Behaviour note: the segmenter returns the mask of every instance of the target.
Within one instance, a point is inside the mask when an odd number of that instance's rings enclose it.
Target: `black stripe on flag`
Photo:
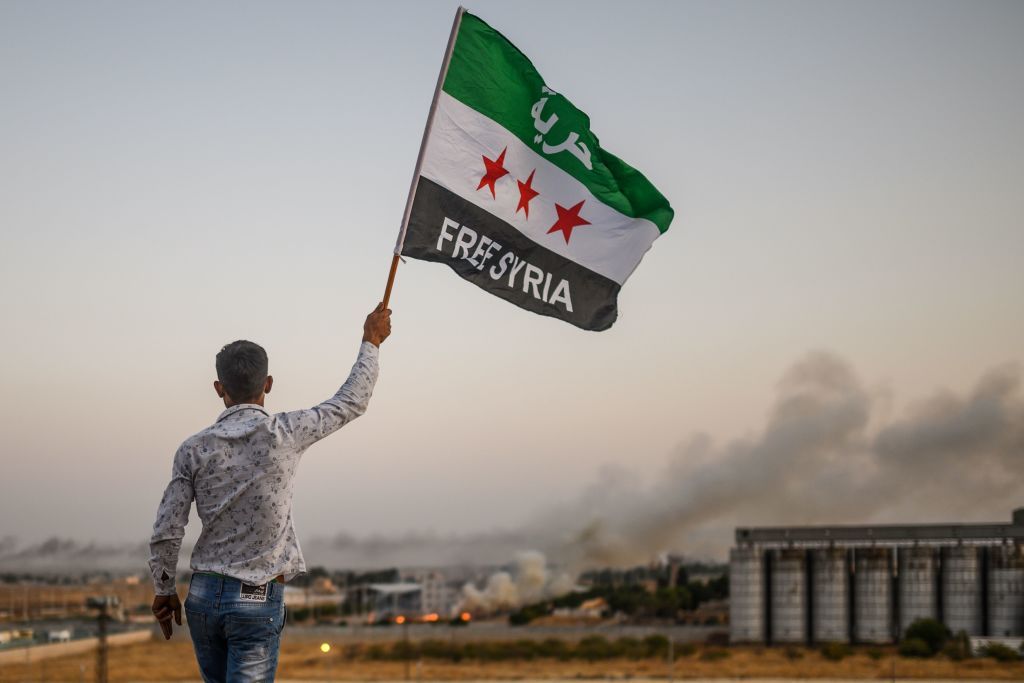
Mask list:
[[[520,307],[536,313],[561,319],[583,329],[598,331],[609,328],[616,321],[619,284],[539,245],[507,223],[427,178],[420,176],[402,254],[413,258],[446,264],[462,277],[487,291]]]

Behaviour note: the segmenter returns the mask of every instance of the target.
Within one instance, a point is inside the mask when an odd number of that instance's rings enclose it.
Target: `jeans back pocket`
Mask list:
[[[269,658],[272,652],[276,652],[282,619],[278,609],[268,610],[262,609],[245,613],[233,612],[225,616],[225,635],[231,649],[241,661],[261,661]]]

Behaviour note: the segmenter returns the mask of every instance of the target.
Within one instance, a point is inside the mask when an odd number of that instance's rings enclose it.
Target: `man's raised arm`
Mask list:
[[[280,416],[282,426],[288,430],[301,448],[305,448],[334,432],[366,411],[379,373],[378,358],[380,345],[391,333],[391,309],[385,309],[381,303],[367,317],[364,326],[362,341],[357,359],[347,379],[333,396],[313,408],[286,413]]]

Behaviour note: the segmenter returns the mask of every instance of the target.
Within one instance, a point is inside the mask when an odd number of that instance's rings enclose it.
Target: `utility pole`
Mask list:
[[[90,597],[87,602],[88,607],[99,610],[97,618],[98,634],[99,643],[97,653],[97,660],[96,683],[108,683],[109,679],[108,664],[108,650],[107,631],[108,623],[111,619],[110,609],[119,605],[119,598],[116,596]]]
[[[674,679],[674,643],[672,637],[671,629],[667,632],[669,633],[668,642],[668,679],[669,683],[673,683]]]
[[[405,665],[404,670],[406,682],[410,680],[411,649],[410,648],[408,626],[409,619],[407,617],[403,619],[402,626],[403,630],[404,652]]]
[[[109,678],[108,673],[108,657],[109,653],[107,635],[107,626],[108,616],[105,609],[98,618],[98,640],[99,640],[97,660],[97,683],[108,683]]]

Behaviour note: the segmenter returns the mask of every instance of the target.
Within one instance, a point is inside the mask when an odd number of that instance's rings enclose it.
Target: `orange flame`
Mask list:
[[[404,623],[405,623],[406,619],[404,616],[400,615],[395,618],[395,623],[400,625]]]
[[[462,612],[460,616],[461,620],[466,622],[470,621],[472,617],[470,613],[468,612]]]

